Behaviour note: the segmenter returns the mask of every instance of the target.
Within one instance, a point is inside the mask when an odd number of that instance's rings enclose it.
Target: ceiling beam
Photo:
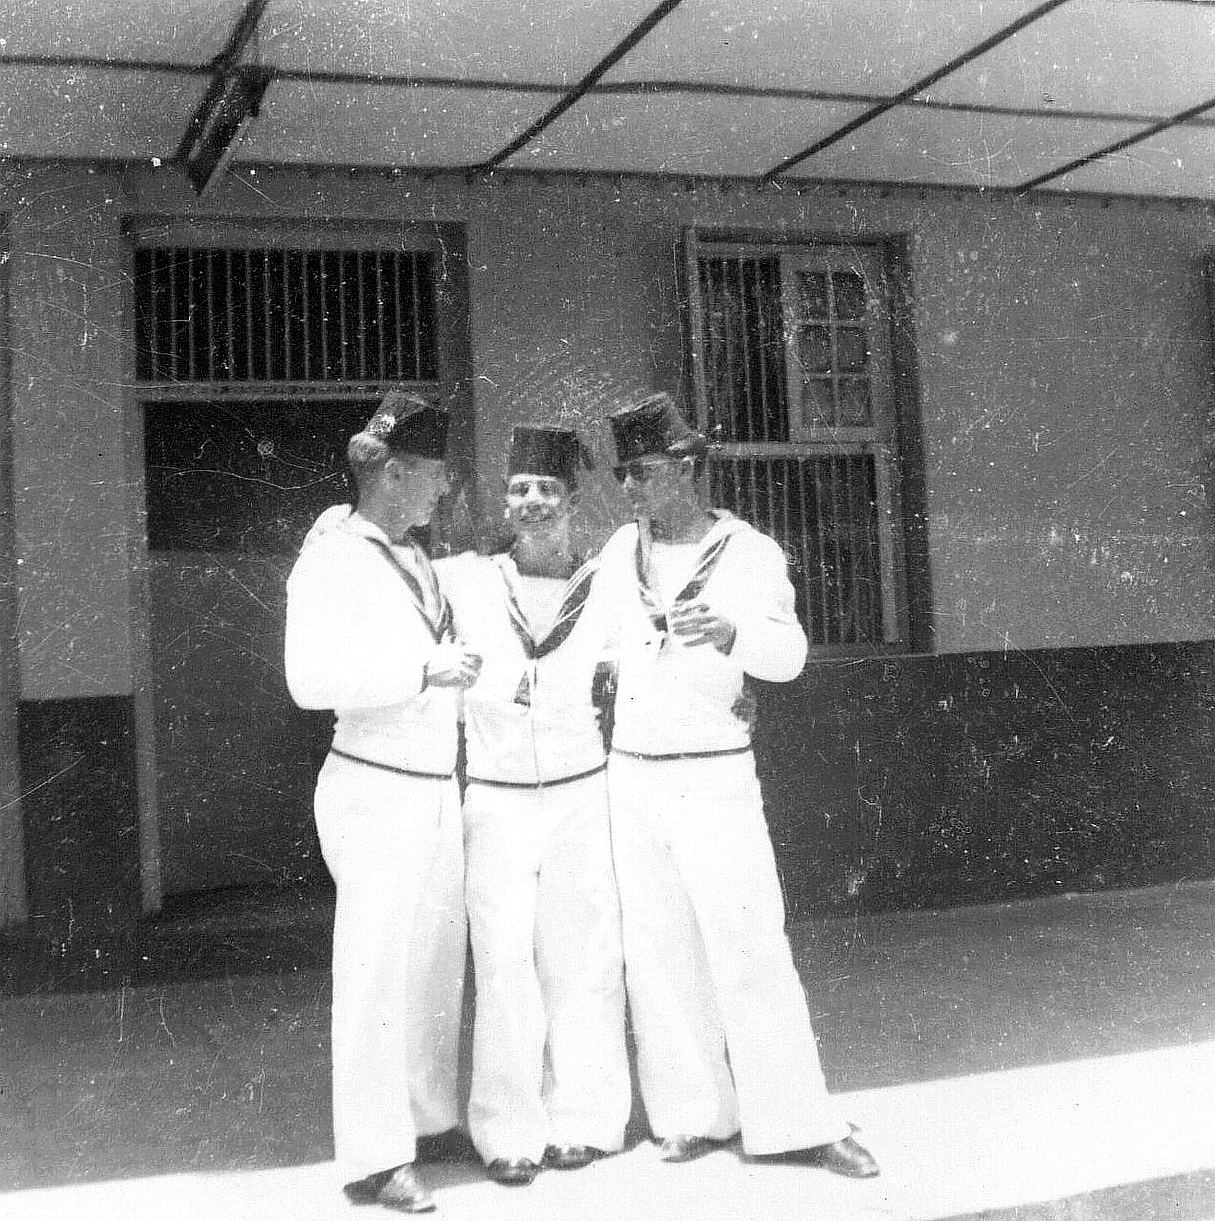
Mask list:
[[[704,82],[651,80],[602,84],[589,91],[596,96],[631,94],[668,95],[709,95],[729,98],[856,103],[875,106],[888,100],[881,95],[841,91],[780,87],[746,86]],[[919,110],[963,113],[1022,118],[1068,119],[1145,124],[1160,122],[1166,115],[1042,107],[1025,107],[913,97],[901,104],[906,107]]]
[[[209,63],[187,64],[173,61],[129,59],[119,60],[95,56],[78,55],[72,56],[16,54],[12,55],[0,55],[0,67],[102,70],[122,72],[139,72],[190,75],[208,75],[214,70]]]
[[[785,159],[763,177],[771,179],[837,142],[951,74],[958,69],[994,48],[1063,5],[1068,0],[1047,0],[1008,25],[935,70],[803,150]]]
[[[599,82],[586,91],[589,96],[633,95],[678,96],[712,95],[726,98],[837,102],[876,106],[890,99],[869,93],[787,87],[750,86],[698,81],[648,79],[644,80]],[[362,87],[405,88],[427,87],[480,92],[567,94],[567,86],[543,81],[509,80],[285,68],[266,64],[274,80]],[[901,104],[914,109],[1019,118],[1032,118],[1131,123],[1141,125],[1169,122],[1176,125],[1215,126],[1215,115],[1182,120],[1174,116],[1120,111],[1063,109],[1056,107],[1018,107],[984,103],[912,97]],[[210,63],[191,64],[158,60],[114,60],[91,56],[0,55],[0,68],[77,69],[209,77],[215,71]],[[1154,0],[1159,3],[1182,3],[1190,0]],[[1193,0],[1206,4],[1215,4],[1215,0]]]
[[[1051,181],[1138,144],[1164,131],[1180,126],[1189,120],[1215,108],[1215,96],[1176,115],[1149,127],[1145,130],[1119,140],[1038,176],[1022,184],[1017,190],[1022,193],[1034,190]]]
[[[589,92],[602,76],[626,55],[680,4],[682,0],[663,0],[637,26],[591,69],[573,89],[517,137],[484,162],[472,168],[472,172],[491,172],[533,140],[580,99]]]

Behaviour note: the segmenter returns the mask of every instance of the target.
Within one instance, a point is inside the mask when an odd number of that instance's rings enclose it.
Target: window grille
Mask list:
[[[782,314],[780,264],[775,256],[705,257],[700,264],[700,281],[704,308],[705,380],[708,435],[715,441],[789,441],[788,399],[785,378],[784,323]]]
[[[136,375],[145,383],[369,383],[436,382],[434,255],[427,251],[141,246],[135,251]]]
[[[788,558],[799,614],[811,640],[821,644],[861,644],[884,639],[875,460],[872,455],[809,457],[748,457],[718,456],[709,464],[712,501],[748,520],[780,542]]]
[[[714,502],[737,513],[781,542],[789,559],[799,612],[812,643],[826,648],[884,645],[904,638],[897,514],[889,321],[879,254],[875,249],[825,245],[787,246],[709,242],[692,235],[688,243],[693,368],[698,423],[710,438],[709,483]]]

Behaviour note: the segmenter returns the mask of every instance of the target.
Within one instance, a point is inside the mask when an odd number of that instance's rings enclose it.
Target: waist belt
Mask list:
[[[416,778],[436,780],[450,780],[453,772],[432,772],[407,769],[363,758],[332,746],[329,753],[346,760],[395,774]]]
[[[665,761],[688,760],[723,757],[751,753],[752,747],[748,744],[740,747],[715,750],[651,754],[631,751],[613,747],[612,753],[632,758],[650,761]]]
[[[607,765],[606,761],[592,769],[557,779],[532,782],[520,782],[497,780],[492,780],[469,776],[467,780],[468,784],[477,784],[502,788],[536,790],[559,786],[596,775],[604,771]]]

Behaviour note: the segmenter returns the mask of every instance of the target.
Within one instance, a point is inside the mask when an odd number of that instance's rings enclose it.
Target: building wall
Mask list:
[[[13,495],[9,365],[8,251],[6,219],[0,214],[0,927],[23,920],[27,910],[24,831],[20,801],[21,786],[18,735],[19,682],[15,638],[16,610],[16,586],[12,539]]]
[[[788,906],[796,914],[936,906],[1215,877],[1215,773],[1209,759],[1215,729],[1215,642],[1174,643],[836,660],[809,667],[795,683],[763,691],[757,755]]]
[[[679,229],[691,224],[781,233],[910,233],[919,353],[931,562],[938,652],[1206,638],[1215,626],[1211,504],[1204,499],[1213,442],[1211,341],[1201,274],[1201,252],[1215,240],[1211,211],[1134,203],[1028,202],[977,196],[898,196],[812,191],[791,199],[752,191],[694,191],[643,184],[611,190],[555,185],[542,193],[517,180],[492,200],[494,227],[470,216],[470,248],[485,283],[473,289],[479,370],[498,384],[478,389],[491,453],[524,402],[585,401],[590,408],[654,383],[676,385],[682,372],[676,289]]]
[[[1130,200],[1019,199],[983,194],[806,186],[802,190],[605,177],[436,177],[238,170],[204,205],[195,201],[174,169],[0,168],[0,212],[8,213],[11,244],[13,458],[21,688],[26,702],[130,696],[135,674],[130,575],[142,486],[125,438],[124,281],[129,269],[123,218],[150,215],[273,218],[289,229],[317,220],[446,221],[464,226],[469,264],[475,424],[483,509],[496,515],[497,465],[512,423],[528,418],[584,424],[603,461],[584,491],[583,537],[595,543],[621,518],[598,418],[630,397],[659,386],[678,389],[686,376],[679,305],[680,238],[685,226],[840,238],[903,235],[911,255],[935,658],[908,661],[910,707],[942,680],[951,654],[970,666],[988,651],[1051,675],[1081,737],[1100,720],[1103,700],[1130,698],[1127,684],[1081,680],[1085,656],[1097,670],[1150,679],[1139,650],[1158,643],[1215,639],[1215,526],[1209,488],[1215,451],[1211,331],[1201,277],[1202,255],[1215,245],[1215,207]],[[856,784],[834,748],[806,756],[795,747],[822,727],[811,719],[828,672],[864,718],[885,663],[877,659],[847,669],[828,662],[787,691],[804,720],[783,718],[771,757],[783,769],[774,782],[807,793]],[[1179,669],[1194,695],[1195,735],[1210,730],[1209,665]],[[1077,661],[1057,674],[1038,652],[1064,649]],[[1149,706],[1142,740],[1170,729]],[[916,815],[906,808],[889,823],[913,838]],[[990,734],[977,751],[998,750],[1001,730],[989,717]],[[51,773],[31,757],[27,785]],[[130,861],[115,865],[115,887],[124,887]],[[910,859],[895,843],[882,859]],[[880,762],[885,738],[867,746]]]
[[[72,169],[3,172],[0,198],[11,217],[17,549],[21,572],[22,691],[31,699],[126,693],[131,687],[127,519],[138,486],[127,481],[123,440],[123,216],[144,213],[280,216],[290,225],[315,217],[454,220],[467,226],[478,442],[489,492],[511,422],[538,415],[587,423],[634,393],[682,382],[677,248],[684,225],[843,236],[900,233],[911,236],[938,652],[1198,639],[1215,635],[1215,531],[1205,491],[1215,445],[1210,324],[1203,294],[1201,257],[1215,242],[1215,210],[1203,206],[1127,201],[1026,200],[961,193],[806,189],[800,194],[641,180],[506,177],[488,182],[266,172],[229,181],[205,206],[194,202],[174,171],[129,170],[124,176]],[[619,511],[614,491],[601,479],[588,489],[588,534],[601,535]]]
[[[119,228],[118,195],[113,180],[82,172],[25,180],[1,188],[0,204],[10,215],[15,534],[19,582],[19,649],[23,695],[30,699],[126,694],[131,691],[126,473],[124,467],[122,369],[122,281],[126,270]]]

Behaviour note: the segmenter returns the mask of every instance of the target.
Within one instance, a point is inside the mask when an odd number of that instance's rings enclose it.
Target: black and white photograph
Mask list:
[[[1215,0],[0,0],[0,1217],[21,1221],[318,1221],[414,1214],[459,1221],[1215,1221]]]

